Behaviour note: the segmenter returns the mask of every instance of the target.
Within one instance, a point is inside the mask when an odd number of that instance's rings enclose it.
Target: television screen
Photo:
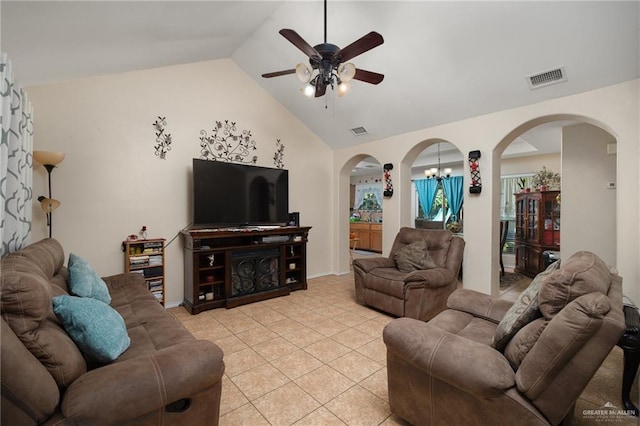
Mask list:
[[[222,227],[271,225],[285,225],[288,221],[288,170],[199,159],[193,159],[193,226]]]

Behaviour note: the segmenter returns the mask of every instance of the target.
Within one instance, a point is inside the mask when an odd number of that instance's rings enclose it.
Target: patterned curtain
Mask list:
[[[356,210],[360,209],[365,199],[368,194],[373,194],[378,204],[382,207],[383,201],[383,194],[382,183],[361,184],[357,184],[356,187],[354,204],[353,209]]]
[[[0,256],[19,250],[29,243],[31,230],[32,206],[32,164],[33,130],[32,108],[28,101],[25,93],[20,86],[14,83],[11,64],[7,57],[6,53],[0,52],[0,119],[2,132],[0,142],[0,197],[2,201],[2,207],[0,211],[0,238],[2,243]]]

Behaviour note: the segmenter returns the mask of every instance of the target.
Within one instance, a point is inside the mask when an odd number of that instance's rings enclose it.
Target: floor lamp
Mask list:
[[[65,154],[62,152],[34,151],[33,156],[34,161],[44,166],[48,174],[48,197],[40,196],[37,198],[40,203],[43,212],[45,212],[47,220],[47,225],[49,228],[49,237],[52,238],[52,212],[60,206],[60,201],[52,198],[51,181],[51,174],[56,165],[63,161]]]

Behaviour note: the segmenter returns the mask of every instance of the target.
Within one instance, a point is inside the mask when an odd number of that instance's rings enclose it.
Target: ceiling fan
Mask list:
[[[374,31],[367,34],[342,49],[335,45],[327,42],[327,0],[324,0],[324,43],[312,47],[297,33],[291,29],[283,29],[278,32],[309,57],[310,66],[304,63],[300,63],[293,69],[261,74],[265,79],[290,74],[295,74],[301,82],[305,83],[303,93],[308,96],[320,97],[324,95],[328,85],[334,90],[337,85],[338,96],[343,96],[349,89],[348,82],[354,79],[373,84],[379,84],[384,78],[383,74],[356,68],[354,64],[347,61],[384,43],[383,36]],[[319,72],[314,76],[315,70]]]

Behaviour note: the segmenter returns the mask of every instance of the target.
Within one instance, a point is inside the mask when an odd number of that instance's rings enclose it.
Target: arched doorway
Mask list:
[[[374,176],[378,174],[380,182],[382,182],[382,167],[377,159],[371,155],[363,154],[359,154],[353,156],[338,169],[338,190],[336,202],[339,215],[337,219],[337,235],[334,236],[337,243],[337,249],[335,252],[335,262],[339,273],[347,273],[350,269],[350,260],[351,262],[350,250],[352,246],[350,240],[350,219],[354,213],[354,205],[356,201],[356,185],[359,179],[371,183],[375,180]],[[368,220],[375,219],[382,220],[384,210],[383,205],[384,201],[376,196],[377,204],[383,207],[372,216],[369,213]]]
[[[615,192],[617,177],[616,138],[606,126],[586,117],[570,115],[553,115],[532,120],[518,127],[498,144],[494,153],[494,160],[499,155],[496,169],[498,177],[493,184],[499,187],[500,200],[494,200],[495,221],[505,220],[505,189],[513,186],[505,185],[505,178],[517,176],[530,176],[544,167],[561,175],[559,206],[561,219],[549,224],[553,232],[560,236],[559,255],[563,259],[580,250],[591,250],[613,266],[617,260],[616,215],[616,196]],[[518,230],[514,228],[513,259],[516,272],[521,272],[521,268],[516,265],[521,258],[517,247],[524,242],[517,238]],[[530,191],[537,191],[532,182],[528,179],[526,185]],[[492,284],[492,294],[498,294],[498,287]],[[540,231],[539,238],[543,241],[546,229]],[[494,265],[496,272],[492,276],[499,277],[498,266]],[[514,205],[513,217],[518,214]],[[499,236],[494,239],[500,245]]]
[[[349,220],[350,224],[349,231],[350,238],[349,242],[351,259],[354,255],[377,254],[382,252],[383,195],[383,172],[382,165],[373,157],[367,157],[356,164],[351,173],[350,182],[350,211]]]
[[[412,221],[413,226],[417,228],[434,229],[449,229],[456,233],[462,232],[464,196],[464,173],[463,156],[456,146],[443,140],[431,140],[431,141],[415,158],[411,167],[411,186],[412,197],[411,201]]]

